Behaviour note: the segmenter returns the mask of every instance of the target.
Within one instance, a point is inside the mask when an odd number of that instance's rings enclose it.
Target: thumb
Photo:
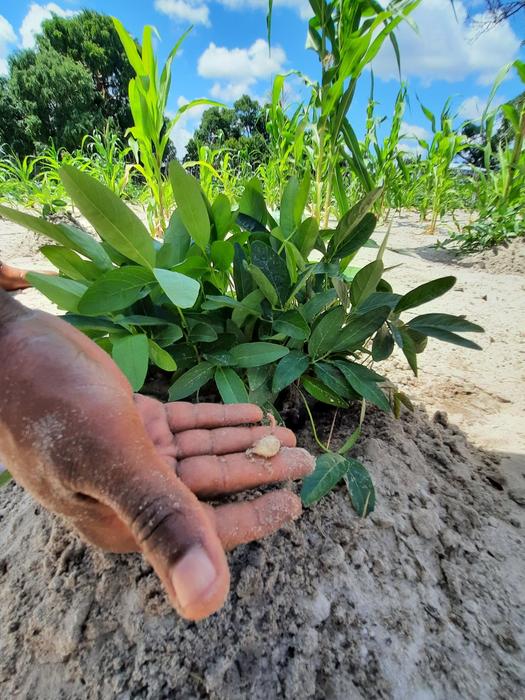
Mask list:
[[[199,620],[217,611],[223,605],[229,590],[229,571],[224,550],[210,519],[203,506],[192,492],[186,487],[153,450],[147,449],[144,455],[135,453],[133,463],[148,466],[135,471],[127,460],[126,473],[110,480],[118,486],[110,496],[111,506],[129,529],[139,548],[153,567],[162,582],[171,602],[183,617],[193,620]]]

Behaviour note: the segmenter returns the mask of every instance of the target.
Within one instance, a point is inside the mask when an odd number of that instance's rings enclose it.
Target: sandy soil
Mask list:
[[[378,492],[378,509],[368,521],[357,520],[343,487],[337,490],[295,524],[263,542],[239,548],[232,555],[232,594],[222,612],[197,626],[179,620],[169,608],[153,573],[137,556],[108,556],[87,547],[13,484],[0,491],[0,692],[3,697],[38,698],[281,698],[328,698],[471,699],[523,697],[525,684],[523,538],[525,494],[525,432],[523,387],[525,310],[525,249],[521,241],[492,253],[460,260],[431,246],[436,239],[428,235],[409,212],[394,219],[386,266],[401,264],[386,275],[399,292],[433,278],[454,273],[459,279],[454,291],[424,309],[464,314],[487,329],[481,354],[433,341],[421,358],[420,379],[412,379],[401,358],[391,362],[391,373],[416,401],[426,405],[433,420],[420,411],[396,421],[371,409],[356,453],[371,470]],[[35,269],[42,266],[35,238],[4,222],[0,227],[0,259]],[[357,420],[351,411],[338,415],[334,441],[345,439]],[[17,295],[27,306],[52,307],[32,289]],[[319,415],[321,429],[328,433],[331,415]],[[307,429],[298,436],[304,446],[313,448]],[[364,263],[374,252],[367,249],[360,259]]]

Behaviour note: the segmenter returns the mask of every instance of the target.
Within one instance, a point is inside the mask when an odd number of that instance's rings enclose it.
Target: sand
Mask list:
[[[524,593],[523,536],[525,495],[523,365],[524,306],[523,247],[519,240],[497,254],[497,267],[490,256],[457,260],[453,254],[430,247],[436,239],[427,235],[412,213],[395,217],[386,266],[401,264],[386,275],[397,291],[404,291],[431,278],[455,273],[459,281],[453,293],[423,308],[463,314],[487,328],[481,354],[433,341],[421,358],[421,378],[412,380],[401,359],[391,360],[389,374],[429,413],[404,414],[399,421],[370,409],[364,435],[355,452],[372,472],[378,495],[377,511],[365,522],[356,517],[343,486],[305,514],[300,521],[260,543],[240,547],[230,555],[233,590],[223,611],[198,625],[181,621],[170,609],[150,568],[137,556],[108,556],[82,544],[58,519],[49,515],[15,484],[0,491],[0,693],[2,697],[38,698],[326,698],[415,698],[506,698],[524,696]],[[41,265],[34,237],[3,221],[0,232],[0,258],[35,269]],[[354,428],[356,417],[352,410],[337,415],[334,446]],[[17,294],[25,304],[53,309],[34,289]],[[321,431],[327,436],[332,417],[330,411],[318,415]],[[314,449],[306,427],[298,434],[301,445]],[[359,260],[364,263],[374,251],[366,250]]]

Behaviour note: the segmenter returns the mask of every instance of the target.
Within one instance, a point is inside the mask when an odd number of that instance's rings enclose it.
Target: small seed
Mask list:
[[[256,442],[253,446],[246,451],[247,455],[257,455],[266,458],[270,458],[276,455],[280,451],[281,444],[278,438],[274,435],[267,435]]]

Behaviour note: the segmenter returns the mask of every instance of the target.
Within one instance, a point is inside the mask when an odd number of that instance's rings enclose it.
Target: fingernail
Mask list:
[[[205,595],[208,590],[217,578],[217,572],[206,552],[201,546],[195,545],[188,550],[184,555],[171,569],[171,579],[177,599],[182,609],[184,609],[192,605]]]

